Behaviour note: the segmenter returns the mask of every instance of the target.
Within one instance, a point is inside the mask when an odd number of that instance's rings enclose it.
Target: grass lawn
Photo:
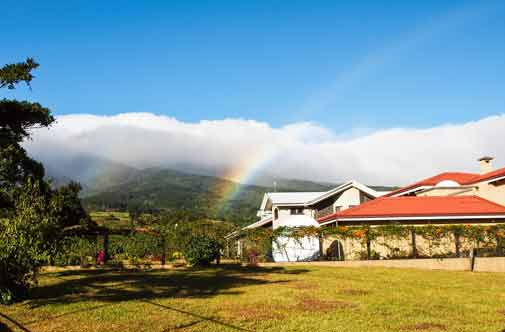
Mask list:
[[[500,332],[505,330],[505,274],[409,270],[399,269],[369,268],[296,267],[246,268],[234,266],[198,270],[172,270],[148,272],[85,270],[42,274],[38,287],[33,290],[32,299],[12,306],[0,306],[0,331],[205,331],[385,331],[441,331]]]
[[[112,229],[128,227],[129,225],[129,216],[128,212],[111,212],[99,211],[97,212],[91,212],[90,215],[91,219],[95,221],[98,225],[110,228]]]

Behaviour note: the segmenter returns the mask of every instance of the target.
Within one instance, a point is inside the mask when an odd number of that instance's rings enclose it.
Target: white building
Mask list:
[[[285,192],[265,193],[259,210],[257,214],[260,220],[243,228],[248,229],[263,227],[270,227],[274,229],[284,226],[288,227],[307,226],[320,227],[316,220],[325,216],[356,206],[385,194],[385,192],[378,192],[356,181],[349,181],[331,190],[324,192]],[[299,240],[279,238],[272,245],[272,256],[275,262],[298,261],[305,261],[317,259],[320,254],[319,238],[307,237]],[[239,254],[242,244],[239,240]]]

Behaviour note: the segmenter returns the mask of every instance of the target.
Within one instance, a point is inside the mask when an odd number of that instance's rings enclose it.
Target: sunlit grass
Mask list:
[[[6,324],[5,331],[251,331],[465,331],[500,332],[505,329],[505,274],[366,268],[297,267],[275,268],[244,268],[235,266],[198,270],[178,270],[145,272],[90,270],[42,274],[40,286],[33,291],[32,299],[9,307],[0,307],[0,320]]]
[[[128,212],[111,212],[100,211],[96,212],[91,212],[90,215],[91,219],[101,226],[107,227],[112,229],[117,228],[121,228],[128,227],[129,223],[129,216]]]

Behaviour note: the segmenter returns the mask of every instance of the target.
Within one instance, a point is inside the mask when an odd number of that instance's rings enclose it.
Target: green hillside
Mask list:
[[[128,177],[117,176],[113,179],[101,182],[99,186],[91,186],[84,194],[83,201],[87,209],[91,211],[102,211],[106,210],[127,211],[129,207],[141,207],[148,210],[171,209],[186,209],[195,215],[213,219],[230,221],[238,225],[244,225],[257,220],[256,214],[265,192],[280,191],[326,191],[338,185],[336,184],[321,184],[308,181],[283,179],[276,180],[276,189],[272,186],[248,185],[240,184],[217,177],[191,174],[173,170],[154,168],[127,172]],[[372,187],[377,190],[392,190],[388,187]],[[104,186],[105,183],[115,183],[114,185]]]
[[[164,169],[149,169],[140,171],[126,181],[99,191],[88,192],[83,199],[85,206],[91,211],[112,209],[126,211],[128,206],[141,206],[148,209],[185,208],[196,214],[215,219],[227,220],[242,225],[257,220],[256,213],[265,192],[275,190],[271,187],[251,185],[243,185],[217,177],[189,174],[177,171]],[[282,180],[277,185],[277,191],[325,191],[333,186],[323,185],[306,181]],[[232,196],[231,192],[238,193]]]

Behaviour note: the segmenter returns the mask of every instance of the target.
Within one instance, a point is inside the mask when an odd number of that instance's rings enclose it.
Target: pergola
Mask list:
[[[105,263],[109,258],[109,235],[120,235],[127,236],[133,233],[142,233],[147,234],[158,237],[161,237],[161,243],[160,247],[161,253],[161,265],[165,265],[166,261],[166,253],[165,238],[158,232],[148,227],[122,228],[115,228],[113,229],[102,226],[94,226],[91,228],[84,228],[80,225],[69,227],[64,230],[67,235],[82,236],[88,236],[103,237],[103,250],[105,254]]]

